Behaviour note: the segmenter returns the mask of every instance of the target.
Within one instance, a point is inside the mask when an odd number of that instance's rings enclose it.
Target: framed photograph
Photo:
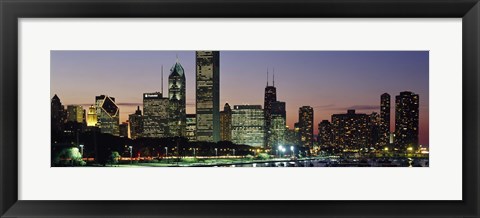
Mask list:
[[[79,0],[47,1],[6,1],[1,1],[1,84],[0,143],[1,217],[280,217],[364,217],[368,216],[397,217],[478,217],[479,163],[478,135],[479,39],[480,6],[476,0],[458,1],[428,0],[400,1],[229,1],[101,1]]]

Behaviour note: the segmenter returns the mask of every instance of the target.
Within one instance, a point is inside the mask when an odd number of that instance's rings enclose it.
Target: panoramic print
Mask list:
[[[107,51],[51,50],[51,167],[429,167],[429,51],[188,51]]]

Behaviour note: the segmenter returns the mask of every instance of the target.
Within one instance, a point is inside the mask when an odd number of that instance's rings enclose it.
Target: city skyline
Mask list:
[[[286,102],[287,124],[291,129],[298,120],[298,109],[303,106],[312,106],[314,110],[314,135],[318,133],[317,125],[323,120],[330,120],[333,114],[346,113],[347,109],[354,109],[360,113],[380,112],[380,94],[389,93],[393,98],[403,91],[412,91],[420,95],[420,106],[419,143],[428,146],[428,52],[423,51],[254,51],[221,51],[220,64],[220,111],[227,101],[231,106],[238,105],[264,105],[264,91],[267,81],[267,67],[270,72],[270,83],[272,83],[273,69],[275,67],[275,85],[277,89],[277,99]],[[52,51],[51,60],[51,96],[56,94],[61,98],[64,105],[83,105],[85,109],[94,103],[94,96],[105,95],[115,97],[120,108],[120,122],[127,120],[129,114],[133,114],[138,106],[142,106],[142,94],[150,92],[163,92],[166,97],[167,89],[161,90],[161,66],[168,70],[175,64],[177,56],[185,71],[186,81],[186,104],[188,114],[195,113],[195,51]],[[390,131],[394,131],[395,108],[392,103]],[[164,77],[164,87],[168,83]]]

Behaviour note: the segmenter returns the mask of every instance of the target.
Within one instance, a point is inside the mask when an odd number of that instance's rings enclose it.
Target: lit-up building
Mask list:
[[[196,51],[196,101],[197,141],[211,141],[216,142],[220,140],[220,115],[219,108],[220,84],[219,80],[220,76],[220,55],[218,51]]]
[[[299,120],[298,125],[299,129],[301,146],[311,148],[313,145],[314,138],[313,134],[314,130],[314,111],[312,107],[308,106],[303,106],[299,108]]]
[[[271,120],[270,123],[270,130],[268,131],[270,134],[268,138],[269,140],[268,146],[272,147],[272,151],[278,148],[279,145],[285,145],[286,118],[286,109],[285,102],[277,101],[275,101],[270,103],[270,109],[271,113],[269,115]]]
[[[88,110],[86,117],[86,122],[88,127],[93,127],[97,126],[98,120],[98,118],[96,112],[96,107],[92,105],[91,105]]]
[[[270,144],[274,141],[271,139],[272,131],[272,103],[277,101],[277,97],[275,84],[273,78],[273,85],[271,86],[269,85],[268,70],[267,68],[267,83],[265,88],[264,97],[264,109],[265,129],[265,135],[266,147],[271,147],[275,145]]]
[[[287,126],[285,129],[285,141],[286,145],[297,146],[299,145],[299,139],[298,135],[295,130],[296,129],[291,129]],[[273,151],[272,153],[274,153]]]
[[[332,115],[333,141],[335,145],[345,149],[349,149],[356,150],[368,147],[369,141],[369,132],[368,125],[369,117],[367,114],[363,114],[355,113],[355,110],[348,110],[346,114],[336,114]]]
[[[168,113],[169,99],[163,97],[162,93],[158,92],[151,93],[143,93],[143,129],[142,136],[149,138],[156,138],[167,137],[168,131]]]
[[[129,124],[130,138],[135,139],[139,137],[142,137],[143,129],[143,120],[142,111],[140,110],[140,106],[137,106],[137,109],[134,114],[130,114],[129,117]]]
[[[232,111],[232,142],[239,144],[243,144],[252,146],[257,147],[264,147],[264,134],[265,136],[264,127],[265,126],[264,119],[264,113],[260,105],[235,105]]]
[[[168,97],[170,102],[169,107],[169,136],[184,136],[186,129],[186,83],[184,69],[178,61],[178,59],[174,66],[170,70],[170,74],[168,80],[168,90],[169,94]]]
[[[232,123],[231,125],[232,119],[232,111],[230,106],[227,102],[224,106],[224,110],[220,112],[220,127],[221,125],[220,131],[221,141],[231,141],[231,135]]]
[[[300,127],[299,122],[298,122],[294,123],[294,125],[293,132],[296,139],[296,145],[298,146],[302,145],[300,133]]]
[[[382,136],[380,133],[380,128],[381,120],[379,114],[375,112],[372,112],[372,113],[368,115],[368,125],[367,123],[369,135],[368,142],[369,146],[375,148],[381,148],[381,146],[385,146],[380,143],[380,140]]]
[[[186,133],[185,137],[190,141],[196,141],[196,114],[187,114],[186,117]]]
[[[415,150],[419,149],[418,148],[419,118],[419,95],[412,92],[405,91],[400,93],[400,95],[396,96],[395,113],[395,146],[401,150],[405,150],[409,147]]]
[[[84,112],[85,112],[82,106],[78,105],[67,105],[67,121],[81,123],[85,122],[84,121]]]
[[[114,135],[119,137],[119,118],[120,112],[119,108],[115,103],[115,98],[109,96],[103,95],[99,95],[101,96],[96,96],[95,101],[95,105],[97,117],[98,120],[97,125],[100,129],[101,133],[105,133]]]
[[[65,121],[65,110],[58,96],[54,95],[51,100],[51,128],[52,132],[61,132],[63,129],[63,125]]]
[[[379,131],[380,136],[379,140],[380,146],[385,146],[389,144],[390,134],[390,130],[391,104],[391,98],[389,94],[385,93],[381,95],[380,102],[380,121],[379,126],[380,124]]]
[[[322,120],[318,125],[318,142],[320,146],[329,146],[333,145],[333,133],[332,124],[327,120]]]

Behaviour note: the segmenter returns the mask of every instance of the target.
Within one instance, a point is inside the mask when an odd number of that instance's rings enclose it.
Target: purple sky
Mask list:
[[[387,92],[392,96],[392,121],[394,120],[394,108],[395,96],[402,91],[411,91],[420,95],[420,144],[429,145],[428,133],[429,77],[429,51],[220,51],[220,92],[221,110],[226,101],[232,106],[239,104],[263,104],[264,89],[266,84],[266,72],[268,66],[270,73],[270,85],[273,68],[275,68],[275,83],[278,101],[286,101],[287,111],[287,123],[291,128],[298,119],[298,108],[307,105],[314,107],[315,133],[319,122],[325,119],[330,120],[333,113],[345,113],[348,108],[356,109],[360,113],[379,112],[380,94]],[[128,114],[133,113],[137,105],[142,105],[142,93],[147,92],[161,91],[161,66],[164,65],[164,90],[166,95],[167,80],[170,68],[175,64],[177,55],[185,70],[187,81],[187,113],[195,113],[195,51],[51,51],[51,96],[57,94],[64,105],[73,104],[92,105],[96,95],[105,94],[115,97],[121,113],[120,121],[128,120]]]

